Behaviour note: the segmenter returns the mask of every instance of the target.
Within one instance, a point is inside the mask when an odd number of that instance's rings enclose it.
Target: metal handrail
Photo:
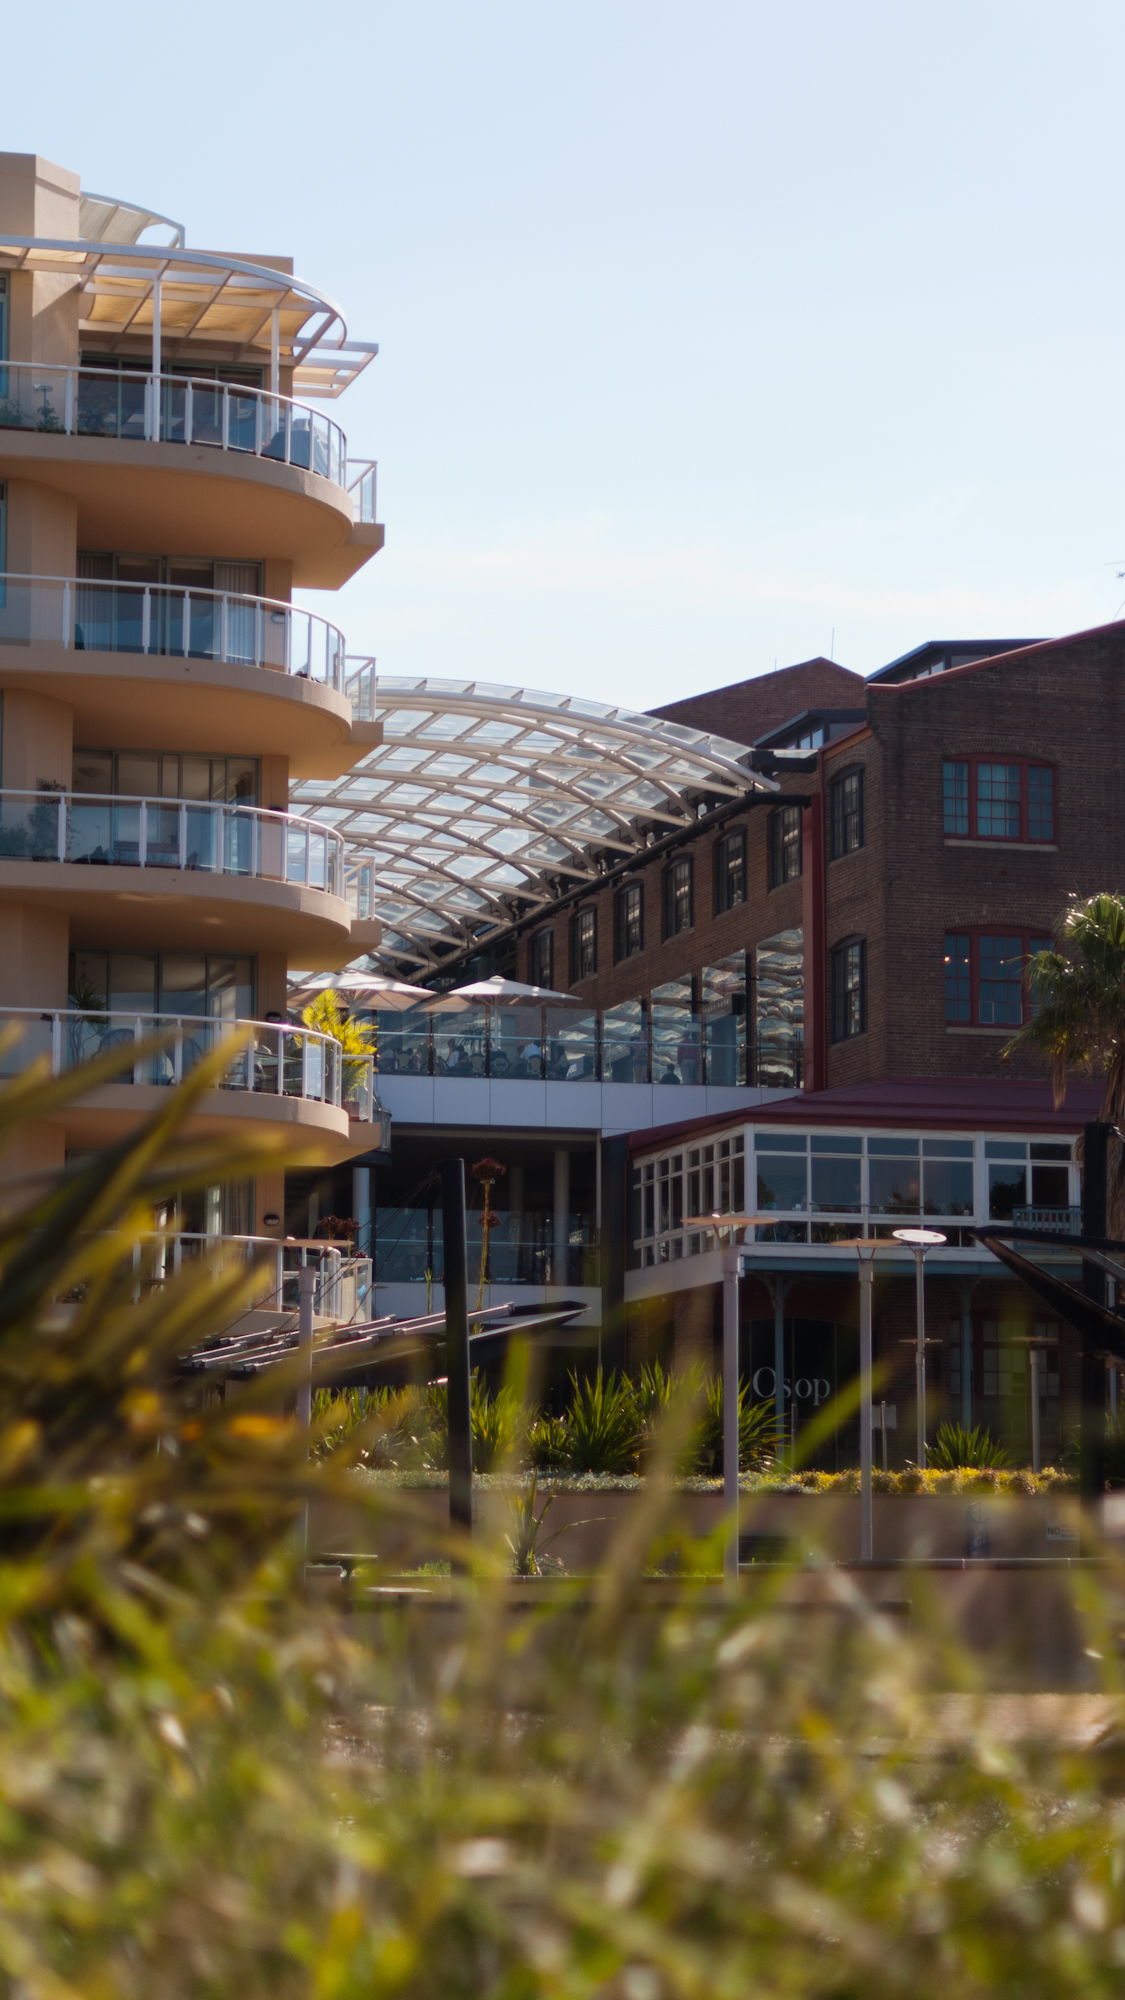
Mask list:
[[[281,600],[216,591],[191,585],[131,583],[114,579],[60,577],[0,572],[0,644],[61,643],[64,649],[207,659],[276,670],[343,690],[346,650],[342,632],[319,616]]]
[[[344,839],[335,830],[309,818],[237,804],[136,796],[0,789],[0,858],[174,869],[238,875],[305,885],[338,895],[344,893]]]
[[[215,1045],[245,1036],[231,1051],[229,1064],[216,1089],[298,1099],[346,1109],[352,1117],[367,1123],[385,1117],[374,1093],[371,1057],[346,1055],[333,1037],[293,1024],[115,1010],[0,1008],[0,1026],[18,1022],[25,1032],[0,1054],[0,1077],[19,1073],[44,1057],[56,1076],[115,1048],[138,1047],[155,1036],[167,1037],[160,1050],[138,1053],[131,1064],[126,1060],[116,1081],[141,1085],[176,1086]]]
[[[375,520],[375,461],[348,461],[346,437],[339,425],[304,403],[260,388],[187,375],[21,362],[0,362],[0,428],[141,442],[201,445],[263,458],[315,473],[350,492],[359,521]]]

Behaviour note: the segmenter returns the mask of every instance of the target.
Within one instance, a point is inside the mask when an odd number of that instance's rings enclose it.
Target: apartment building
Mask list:
[[[0,1171],[9,1188],[111,1139],[145,1116],[216,1040],[243,1031],[224,1082],[199,1104],[195,1129],[226,1139],[267,1131],[279,1150],[276,1172],[212,1194],[179,1217],[183,1229],[281,1235],[285,1152],[313,1150],[328,1163],[371,1148],[376,1104],[361,1065],[342,1066],[336,1045],[287,1021],[288,967],[335,967],[377,943],[381,930],[350,907],[342,838],[289,809],[293,781],[337,778],[377,743],[369,663],[351,662],[332,619],[293,606],[294,587],[332,592],[380,549],[372,462],[354,459],[330,407],[376,351],[349,338],[338,307],[281,257],[189,249],[182,226],[138,205],[85,192],[76,173],[35,156],[0,153],[0,1022],[22,1029],[5,1069],[45,1055],[56,1070],[162,1031],[168,1042],[8,1151]]]

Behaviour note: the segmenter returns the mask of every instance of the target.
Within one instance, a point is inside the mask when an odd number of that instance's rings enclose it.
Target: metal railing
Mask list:
[[[351,703],[353,720],[373,720],[376,713],[376,661],[374,657],[360,659],[356,656],[349,656],[345,663],[345,691]]]
[[[351,1117],[370,1123],[386,1117],[374,1094],[371,1058],[345,1056],[335,1039],[291,1024],[219,1020],[204,1015],[188,1016],[113,1010],[44,1010],[0,1008],[0,1030],[14,1023],[23,1031],[0,1051],[0,1079],[19,1074],[37,1060],[46,1059],[52,1074],[62,1074],[104,1053],[120,1050],[123,1066],[114,1083],[178,1086],[201,1059],[226,1042],[232,1043],[229,1064],[216,1086],[219,1090],[305,1100],[347,1110]],[[141,1046],[155,1036],[166,1038],[159,1050],[146,1050]],[[134,1060],[128,1060],[129,1047],[138,1050]]]
[[[346,646],[339,630],[317,615],[281,601],[171,584],[137,584],[108,579],[51,577],[0,573],[0,644],[61,643],[65,649],[214,660],[271,669],[323,683],[343,692]]]
[[[1082,1211],[1080,1207],[1062,1206],[1019,1206],[1012,1209],[1012,1222],[1014,1226],[1062,1234],[1080,1235],[1082,1231]]]
[[[196,377],[32,363],[0,362],[0,428],[131,441],[201,445],[263,458],[316,473],[350,492],[357,520],[375,521],[375,461],[348,461],[346,438],[338,424],[309,406],[259,388]]]
[[[113,795],[13,791],[0,789],[0,860],[13,859],[172,869],[246,876],[308,886],[341,896],[344,889],[344,840],[336,831],[310,819],[242,805]]]
[[[259,1266],[271,1274],[274,1282],[255,1300],[255,1311],[295,1312],[298,1306],[297,1271],[307,1261],[317,1266],[317,1280],[313,1303],[315,1312],[345,1325],[368,1317],[372,1301],[372,1263],[370,1257],[346,1255],[337,1245],[303,1243],[298,1247],[272,1236],[214,1234],[186,1231],[159,1231],[141,1239],[134,1247],[133,1262],[138,1296],[177,1275],[186,1264],[217,1255],[221,1264],[240,1263]]]

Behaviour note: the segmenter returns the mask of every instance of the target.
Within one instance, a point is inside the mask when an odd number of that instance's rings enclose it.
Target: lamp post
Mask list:
[[[893,1237],[913,1250],[916,1266],[916,1418],[917,1425],[916,1462],[920,1470],[926,1466],[926,1398],[924,1260],[927,1249],[945,1244],[948,1238],[941,1232],[921,1228],[894,1230]]]
[[[724,1583],[729,1594],[737,1591],[739,1558],[739,1284],[741,1269],[741,1239],[744,1229],[776,1220],[770,1217],[726,1215],[713,1212],[709,1220],[720,1241],[723,1303],[723,1483],[724,1515],[728,1524],[728,1536],[724,1551]]]

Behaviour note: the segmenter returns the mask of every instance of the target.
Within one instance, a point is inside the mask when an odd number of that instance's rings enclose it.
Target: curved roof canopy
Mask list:
[[[145,244],[131,238],[162,218],[102,201],[82,219],[107,230],[106,240],[67,240],[0,235],[0,271],[28,270],[76,280],[79,291],[79,329],[109,356],[119,351],[123,340],[152,335],[156,281],[160,280],[162,352],[165,363],[181,359],[188,341],[216,346],[232,362],[270,362],[273,316],[277,311],[280,364],[294,369],[293,394],[298,397],[336,397],[378,352],[375,343],[348,342],[343,310],[330,297],[279,267],[171,244]]]
[[[137,205],[83,190],[80,195],[79,222],[80,235],[85,240],[113,243],[135,243],[149,228],[162,227],[172,231],[167,243],[182,248],[187,241],[184,225],[154,211],[145,210]]]
[[[691,823],[704,805],[778,790],[775,781],[749,770],[749,747],[662,719],[573,697],[470,681],[379,677],[375,693],[384,741],[340,780],[303,782],[292,791],[293,806],[338,828],[351,849],[350,860],[372,862],[372,914],[384,923],[384,953],[402,964],[426,970],[645,849],[652,841]]]

